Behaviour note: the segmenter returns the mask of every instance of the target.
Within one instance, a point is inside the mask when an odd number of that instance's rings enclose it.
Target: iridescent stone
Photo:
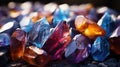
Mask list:
[[[11,57],[13,61],[15,61],[19,60],[23,55],[26,43],[27,43],[27,37],[26,32],[20,29],[18,29],[12,34],[11,39],[10,45]]]
[[[42,49],[40,49],[34,46],[30,46],[26,48],[24,54],[23,59],[30,64],[36,66],[40,67],[44,67],[51,59],[50,55],[49,55]]]
[[[115,21],[113,17],[108,13],[106,12],[103,16],[98,22],[98,26],[99,24],[106,32],[106,33],[105,37],[108,38],[117,27],[115,23]]]
[[[94,42],[92,45],[91,50],[91,54],[94,60],[100,61],[104,61],[108,56],[110,53],[110,48],[109,50],[110,47],[108,42],[106,38],[102,37],[98,37]]]
[[[47,40],[44,45],[43,48],[47,53],[48,51],[48,54],[52,55],[52,59],[54,60],[58,59],[62,59],[62,56],[65,50],[65,49],[68,45],[71,40],[71,37],[70,37],[68,25],[67,26],[66,22],[63,21],[61,22],[55,27],[54,31]]]
[[[62,21],[65,21],[67,18],[64,13],[63,10],[62,10],[59,8],[58,7],[55,11],[53,17],[54,15],[53,20],[52,26],[55,27],[56,27],[57,24]]]
[[[77,16],[75,20],[75,24],[76,30],[77,30],[81,33],[85,35],[91,39],[95,39],[96,37],[105,35],[105,31],[99,26],[94,22],[88,19],[81,15],[80,15],[78,16]]]
[[[89,56],[90,47],[91,47],[89,40],[87,37],[81,34],[77,34],[79,35],[76,35],[66,49],[65,53],[65,57],[71,62],[75,63],[79,63],[79,62],[84,60],[85,59]]]
[[[38,22],[34,24],[32,30],[30,31],[28,36],[29,38],[30,43],[34,44],[35,45],[39,48],[41,48],[42,47],[49,36],[50,34],[50,26],[45,17],[41,18]]]
[[[10,44],[10,36],[9,35],[5,33],[1,33],[0,36],[0,47],[7,46]]]
[[[116,54],[120,54],[120,25],[112,34],[109,39],[109,42],[111,50],[115,52]]]

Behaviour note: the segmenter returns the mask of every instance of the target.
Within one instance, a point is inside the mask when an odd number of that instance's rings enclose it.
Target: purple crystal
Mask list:
[[[75,63],[79,63],[79,62],[84,60],[85,59],[89,56],[89,51],[91,46],[88,38],[85,36],[81,34],[77,34],[79,35],[76,35],[66,49],[65,53],[65,57],[71,62]]]
[[[47,40],[44,45],[43,48],[47,53],[48,51],[48,54],[52,55],[53,60],[58,59],[62,59],[62,56],[65,50],[65,49],[70,41],[71,41],[71,38],[69,34],[69,29],[67,24],[65,23],[67,22],[61,22],[55,27],[54,31]]]

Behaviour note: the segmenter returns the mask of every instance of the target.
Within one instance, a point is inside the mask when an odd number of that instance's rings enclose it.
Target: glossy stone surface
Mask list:
[[[61,22],[55,27],[54,31],[47,40],[44,45],[43,48],[47,53],[48,51],[48,54],[52,55],[52,59],[54,60],[58,59],[62,59],[62,56],[65,50],[65,49],[68,45],[71,40],[71,37],[70,37],[68,25],[67,26],[66,22],[63,21]]]
[[[45,40],[46,41],[50,34],[50,26],[45,17],[41,18],[38,22],[33,25],[32,29],[29,33],[28,38],[29,36],[29,42],[35,45],[39,48],[41,48],[44,44]]]
[[[7,46],[10,44],[10,36],[9,35],[5,33],[1,33],[0,36],[0,47]]]
[[[11,57],[13,61],[16,61],[20,59],[23,55],[24,51],[27,41],[27,37],[26,32],[20,29],[18,29],[12,34],[11,38],[10,47]]]
[[[106,38],[102,37],[98,37],[94,42],[92,45],[91,50],[91,54],[94,60],[99,61],[103,61],[107,58],[110,53],[110,47],[108,42]]]
[[[58,8],[57,8],[54,13],[53,18],[52,26],[55,27],[56,27],[57,24],[62,21],[65,21],[67,18],[64,13],[62,9]]]
[[[42,49],[40,49],[34,46],[28,46],[30,47],[26,47],[24,54],[23,59],[30,64],[35,66],[42,67],[46,65],[51,59],[49,55]]]
[[[76,35],[66,49],[65,53],[65,57],[66,57],[68,61],[75,63],[79,63],[80,61],[84,61],[84,59],[85,59],[89,56],[89,52],[91,47],[89,40],[87,37],[81,34],[77,34],[79,35]]]
[[[24,18],[19,22],[21,29],[28,33],[32,28],[33,24],[31,19],[29,17],[25,16],[26,17],[22,17]]]
[[[85,35],[91,39],[95,39],[96,37],[105,35],[105,31],[98,25],[94,22],[88,19],[81,15],[80,15],[78,16],[77,16],[75,20],[75,24],[76,30],[77,30],[81,33]]]
[[[120,54],[120,26],[118,27],[117,28],[112,34],[109,39],[109,43],[112,51],[113,51],[117,54]]]

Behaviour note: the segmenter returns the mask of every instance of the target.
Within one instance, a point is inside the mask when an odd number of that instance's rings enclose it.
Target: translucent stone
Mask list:
[[[29,17],[25,16],[26,17],[22,17],[24,18],[19,22],[21,29],[28,33],[32,28],[33,24],[31,19]]]
[[[25,47],[27,42],[27,37],[26,32],[20,29],[18,29],[12,34],[11,39],[10,46],[11,56],[11,57],[13,61],[19,61],[17,60],[21,59],[22,55],[23,57]]]
[[[43,47],[43,48],[47,53],[48,51],[48,54],[52,55],[52,59],[54,60],[58,59],[62,59],[62,56],[65,50],[65,49],[68,45],[71,40],[71,37],[70,37],[68,25],[67,26],[66,22],[62,21],[64,22],[60,22],[55,28],[54,31],[49,37],[45,43]]]
[[[80,61],[84,61],[89,55],[90,48],[91,46],[88,38],[85,36],[81,34],[77,34],[79,35],[76,35],[66,49],[65,53],[65,57],[71,62],[75,63],[79,63]]]
[[[117,28],[112,34],[109,39],[109,42],[111,50],[115,52],[116,54],[120,54],[120,26],[118,27]]]
[[[30,64],[36,66],[40,67],[44,67],[51,59],[51,57],[42,49],[40,49],[34,46],[30,46],[26,48],[24,54],[23,59]]]
[[[81,33],[85,35],[91,39],[94,39],[98,37],[98,36],[102,36],[105,35],[105,31],[98,25],[94,22],[88,19],[81,15],[80,15],[78,16],[77,16],[75,20],[75,24],[76,30],[77,30]]]
[[[10,36],[9,35],[5,33],[1,33],[0,36],[0,47],[7,46],[10,44]]]
[[[29,41],[33,44],[37,46],[39,48],[41,48],[44,44],[44,43],[47,39],[50,34],[50,26],[45,17],[44,17],[42,18],[38,21],[38,22],[34,24],[32,29],[29,33],[28,38],[29,36]]]

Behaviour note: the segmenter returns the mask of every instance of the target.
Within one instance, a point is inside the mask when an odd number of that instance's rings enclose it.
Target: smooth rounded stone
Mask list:
[[[91,50],[91,56],[92,56],[94,60],[99,61],[103,61],[107,58],[110,53],[110,47],[108,42],[107,39],[106,39],[103,37],[98,37],[94,42],[92,45]]]
[[[16,29],[16,31],[12,34],[11,38],[10,47],[11,57],[13,61],[17,61],[22,58],[22,57],[24,53],[25,47],[27,43],[27,36],[26,32],[20,29]]]
[[[8,34],[4,33],[0,33],[0,47],[8,46],[10,43],[10,36]]]
[[[103,63],[99,63],[97,67],[108,67],[108,65],[106,65]]]
[[[89,55],[89,53],[91,46],[88,38],[85,36],[81,34],[79,34],[75,36],[68,46],[65,51],[65,57],[66,57],[68,61],[75,63],[79,63],[80,61],[84,61]]]
[[[91,39],[94,39],[98,37],[99,36],[104,36],[106,32],[103,30],[105,29],[103,29],[98,25],[94,22],[88,19],[81,15],[77,16],[75,20],[75,26],[77,31],[78,29],[78,31]]]
[[[29,42],[33,44],[39,48],[42,48],[45,42],[51,33],[50,30],[50,26],[46,18],[44,17],[42,18],[34,24],[31,31],[29,32],[28,36]]]
[[[24,16],[19,23],[22,30],[24,30],[27,34],[32,28],[33,24],[31,19],[29,18],[31,17]]]
[[[42,49],[40,49],[34,46],[28,46],[30,47],[26,47],[23,58],[25,61],[34,66],[40,67],[44,67],[51,59],[50,55],[49,55]]]
[[[116,54],[120,54],[120,26],[116,28],[116,29],[109,38],[109,41],[108,39],[112,52],[113,50]]]
[[[63,10],[58,7],[55,11],[53,15],[53,19],[52,24],[53,27],[57,27],[55,26],[62,21],[65,21],[67,18],[64,13]]]
[[[55,28],[54,31],[49,37],[45,43],[42,48],[51,55],[53,60],[62,59],[62,56],[65,51],[66,47],[67,47],[71,40],[71,38],[69,32],[69,28],[65,21],[60,22]]]

